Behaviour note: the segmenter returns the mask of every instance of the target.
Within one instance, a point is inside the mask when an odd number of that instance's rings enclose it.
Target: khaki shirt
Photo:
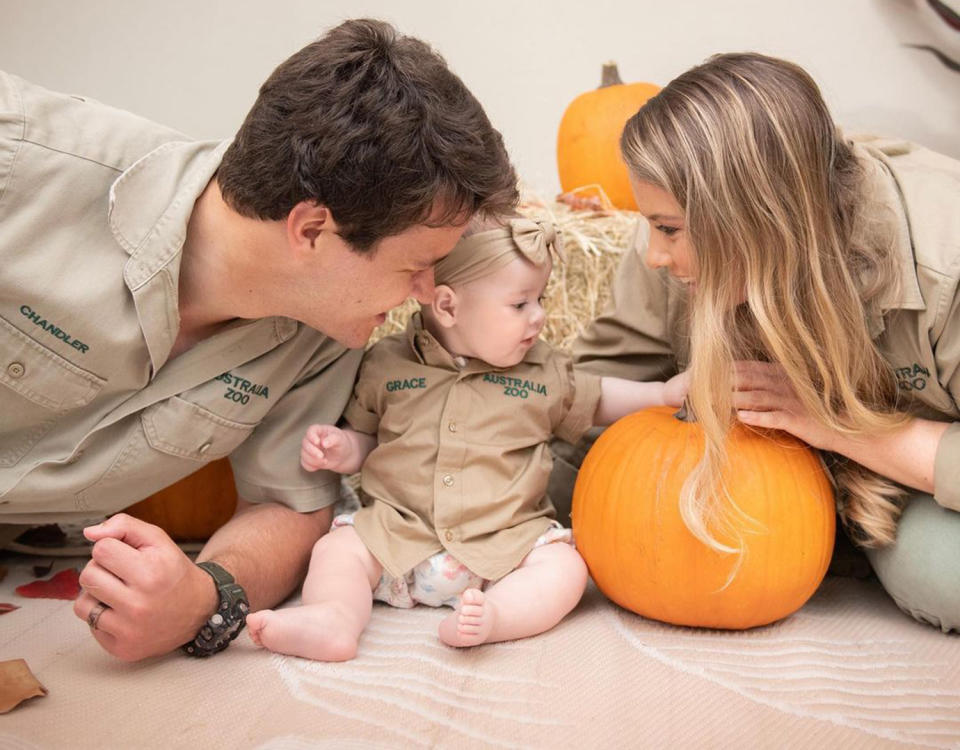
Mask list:
[[[867,315],[870,330],[898,380],[903,409],[924,418],[952,423],[940,442],[935,459],[935,500],[945,507],[960,511],[960,288],[960,162],[910,143],[862,139],[854,146],[867,172],[864,200],[872,219],[887,226],[885,238],[894,240],[902,266],[899,292]],[[668,281],[664,273],[650,270],[642,262],[647,236],[639,231],[634,252],[627,253],[618,272],[610,305],[574,345],[574,355],[579,367],[598,373],[644,380],[657,379],[683,368],[685,290]]]
[[[336,421],[348,399],[361,355],[290,319],[238,320],[168,363],[179,325],[178,284],[182,245],[194,202],[215,173],[226,144],[188,142],[175,132],[98,103],[56,94],[0,72],[0,492],[0,521],[14,523],[80,519],[118,510],[192,472],[213,459],[230,455],[240,496],[249,501],[279,501],[304,512],[326,506],[338,498],[338,477],[330,473],[309,474],[298,467],[299,443],[308,424],[318,419]]]
[[[600,378],[574,372],[571,359],[539,341],[519,364],[504,371],[477,359],[456,360],[424,329],[416,313],[405,332],[381,340],[365,355],[355,393],[344,415],[354,429],[377,436],[378,444],[363,464],[361,482],[365,505],[355,516],[354,528],[388,573],[397,578],[434,553],[445,548],[473,572],[488,580],[496,580],[515,568],[550,524],[555,512],[545,492],[552,462],[547,443],[553,434],[574,442],[592,425],[600,394]]]

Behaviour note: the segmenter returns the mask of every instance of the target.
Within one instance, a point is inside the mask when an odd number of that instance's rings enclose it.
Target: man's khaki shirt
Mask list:
[[[600,377],[574,371],[571,359],[538,341],[520,364],[505,370],[475,359],[454,359],[421,325],[419,313],[411,321],[406,332],[382,339],[364,357],[354,395],[344,415],[354,429],[377,436],[378,444],[363,464],[361,482],[365,505],[356,515],[353,523],[360,537],[389,574],[398,578],[431,555],[445,549],[479,576],[494,581],[515,568],[551,523],[555,513],[546,491],[552,460],[547,444],[552,434],[574,442],[592,425],[600,394]]]
[[[960,512],[960,288],[960,162],[910,143],[865,138],[856,140],[855,149],[866,171],[864,198],[868,216],[867,225],[884,227],[882,239],[894,243],[901,265],[900,289],[867,314],[871,332],[897,378],[904,409],[922,418],[952,422],[939,445],[935,460],[934,497],[940,505]],[[577,366],[592,372],[642,380],[662,379],[685,367],[686,291],[660,271],[649,270],[642,261],[648,239],[644,230],[636,235],[635,252],[626,253],[615,279],[611,303],[573,346]]]
[[[182,246],[194,202],[216,172],[226,144],[188,142],[178,133],[98,103],[54,93],[0,72],[0,493],[0,522],[25,523],[86,518],[118,510],[220,457],[230,455],[240,496],[249,501],[278,501],[303,512],[329,505],[338,498],[338,476],[329,473],[309,474],[298,467],[299,443],[309,422],[338,419],[349,397],[361,352],[350,352],[313,330],[287,318],[239,320],[168,362],[179,327],[178,284]]]

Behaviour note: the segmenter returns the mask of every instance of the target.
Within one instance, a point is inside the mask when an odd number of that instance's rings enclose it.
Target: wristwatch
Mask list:
[[[244,590],[224,568],[215,562],[205,561],[196,564],[212,577],[216,585],[219,597],[219,604],[216,611],[200,629],[194,638],[182,646],[182,650],[189,655],[199,657],[206,657],[226,649],[230,642],[235,639],[244,626],[246,616],[250,611],[249,603]]]

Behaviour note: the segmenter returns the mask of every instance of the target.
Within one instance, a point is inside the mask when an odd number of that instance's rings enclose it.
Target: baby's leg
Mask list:
[[[483,592],[477,589],[469,589],[461,595],[460,607],[439,625],[439,637],[445,644],[461,647],[522,638],[541,633],[553,627],[577,605],[585,589],[587,574],[586,565],[573,547],[564,543],[552,543],[533,549],[516,569]]]
[[[246,621],[252,639],[258,644],[272,651],[324,661],[346,661],[355,656],[360,635],[370,619],[372,607],[372,591],[382,573],[380,563],[372,556],[351,525],[335,529],[321,538],[314,546],[307,578],[303,584],[302,606],[275,610],[263,610],[250,614]]]

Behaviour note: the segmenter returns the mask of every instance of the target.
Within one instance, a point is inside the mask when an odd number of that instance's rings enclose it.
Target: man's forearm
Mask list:
[[[301,582],[306,571],[313,545],[329,528],[333,510],[329,507],[313,513],[299,513],[284,506],[272,503],[254,504],[239,500],[237,512],[231,520],[215,533],[204,547],[197,560],[214,560],[228,570],[245,590],[252,610],[272,607],[288,596]]]

